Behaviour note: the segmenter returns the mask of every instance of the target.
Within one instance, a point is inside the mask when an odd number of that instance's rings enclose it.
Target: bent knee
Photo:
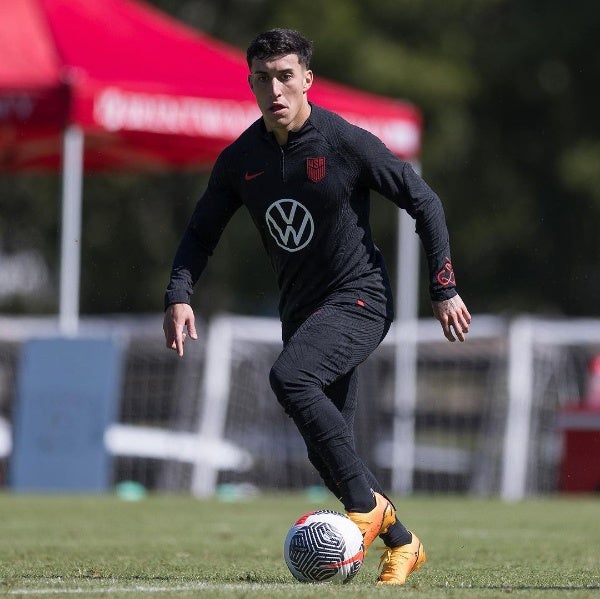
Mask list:
[[[313,376],[298,368],[293,364],[278,360],[271,369],[269,375],[269,379],[270,385],[278,400],[287,410],[293,404],[300,404],[315,396],[315,391],[321,388],[319,381]]]
[[[282,360],[278,360],[272,367],[269,374],[269,381],[272,389],[278,398],[288,393],[293,389],[298,386],[299,374],[296,368],[289,364],[284,363]]]

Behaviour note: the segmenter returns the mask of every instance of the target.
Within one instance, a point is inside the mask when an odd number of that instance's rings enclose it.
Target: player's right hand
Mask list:
[[[183,356],[185,339],[189,335],[190,338],[196,340],[198,337],[195,325],[195,318],[193,310],[189,304],[181,303],[176,303],[168,306],[165,312],[163,327],[167,348],[176,351],[181,358]]]

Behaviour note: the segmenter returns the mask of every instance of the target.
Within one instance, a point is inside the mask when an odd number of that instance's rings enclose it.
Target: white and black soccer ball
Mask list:
[[[291,526],[284,543],[284,555],[285,561],[292,575],[301,582],[323,582],[346,583],[354,577],[363,563],[364,553],[363,537],[356,524],[344,514],[329,510],[320,510],[305,514]]]

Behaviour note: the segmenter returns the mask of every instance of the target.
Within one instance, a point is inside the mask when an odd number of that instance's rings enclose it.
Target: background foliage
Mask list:
[[[594,113],[600,101],[598,35],[600,28],[600,4],[584,0],[566,4],[560,0],[329,0],[315,5],[298,0],[152,0],[155,5],[192,26],[243,49],[257,32],[277,25],[299,29],[315,42],[314,74],[378,93],[410,100],[422,108],[425,124],[422,170],[425,178],[444,200],[460,292],[473,312],[528,312],[570,315],[596,315],[600,288],[597,260],[600,253],[600,122]],[[206,182],[206,173],[161,173],[85,177],[81,304],[83,313],[159,311],[173,253],[195,202]],[[246,214],[240,211],[229,226],[193,300],[203,314],[218,310],[274,314],[277,292],[261,246]],[[59,185],[55,177],[8,177],[0,182],[0,250],[6,254],[33,247],[42,251],[57,281]],[[374,202],[373,221],[375,236],[394,270],[395,207],[383,200]],[[3,311],[26,312],[55,311],[57,291],[50,287],[46,295],[4,297],[0,306]],[[425,316],[431,313],[424,284],[420,309]]]

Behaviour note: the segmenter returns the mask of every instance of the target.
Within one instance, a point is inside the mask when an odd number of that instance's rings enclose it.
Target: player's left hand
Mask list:
[[[471,316],[461,297],[457,295],[447,300],[439,301],[432,301],[432,305],[434,316],[441,324],[445,337],[451,342],[455,342],[457,337],[459,341],[464,342],[465,336],[468,332],[471,321]]]

